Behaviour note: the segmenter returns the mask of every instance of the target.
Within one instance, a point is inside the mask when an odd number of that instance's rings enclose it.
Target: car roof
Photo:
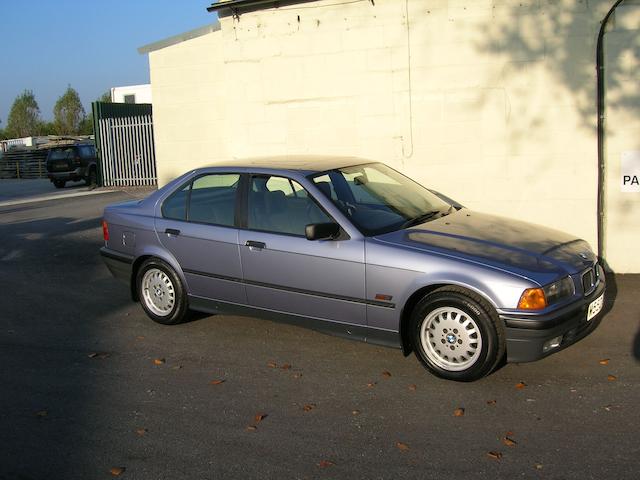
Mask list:
[[[258,169],[298,171],[306,174],[326,171],[344,167],[369,163],[373,163],[374,161],[356,157],[340,156],[304,155],[290,155],[286,156],[258,157],[257,158],[239,159],[212,164],[198,169],[199,170],[210,168],[240,168],[250,170],[253,168]]]

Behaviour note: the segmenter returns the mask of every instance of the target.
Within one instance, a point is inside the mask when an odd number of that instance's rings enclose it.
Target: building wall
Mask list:
[[[595,46],[599,23],[614,1],[559,0],[382,0],[347,3],[328,0],[222,18],[221,30],[150,54],[158,162],[161,184],[192,167],[222,159],[281,154],[346,154],[381,160],[471,208],[530,221],[568,231],[596,245],[597,176]],[[640,218],[637,196],[612,199],[607,235],[613,270],[640,272],[640,247],[628,245],[629,239],[640,237],[640,224],[628,218]],[[620,113],[612,109],[607,131],[615,121],[629,127],[617,129],[608,151],[608,164],[615,164],[615,151],[637,148],[637,102],[632,109],[620,102]],[[637,88],[637,54],[624,49],[629,73],[614,86],[621,89]],[[626,35],[637,35],[638,24],[630,21]],[[618,219],[621,204],[627,213]],[[635,255],[619,252],[635,248]]]
[[[115,87],[111,89],[111,101],[115,103],[125,103],[125,96],[130,95],[135,95],[135,103],[139,104],[146,103],[152,103],[152,94],[151,85],[147,84],[139,85]]]

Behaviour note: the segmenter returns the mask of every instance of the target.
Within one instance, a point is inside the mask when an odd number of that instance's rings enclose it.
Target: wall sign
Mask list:
[[[634,151],[623,151],[621,157],[621,192],[640,192],[640,150],[636,150]]]

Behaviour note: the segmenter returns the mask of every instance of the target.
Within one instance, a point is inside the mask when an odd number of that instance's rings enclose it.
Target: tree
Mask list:
[[[78,95],[77,91],[69,85],[66,91],[57,101],[54,107],[54,121],[57,133],[61,135],[71,135],[78,134],[81,124],[85,118],[85,111]]]
[[[32,91],[26,90],[16,98],[11,108],[8,118],[5,133],[8,138],[18,138],[37,135],[40,122],[40,110],[38,104]]]
[[[111,98],[111,92],[109,91],[107,91],[101,95],[97,100],[99,102],[108,103],[112,103]]]

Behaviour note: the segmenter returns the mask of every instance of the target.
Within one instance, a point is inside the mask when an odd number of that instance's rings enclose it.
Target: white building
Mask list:
[[[143,103],[148,104],[152,104],[152,91],[150,83],[141,85],[124,86],[111,88],[111,101],[114,103],[128,103],[139,104]]]
[[[141,48],[149,57],[154,106],[154,132],[160,185],[194,167],[235,158],[288,154],[323,154],[357,156],[384,162],[473,209],[512,217],[564,230],[589,241],[616,272],[640,272],[640,186],[623,184],[629,171],[640,172],[640,56],[637,45],[640,24],[640,2],[625,0],[607,17],[616,0],[386,0],[337,2],[333,0],[304,1],[226,0],[218,23]],[[598,88],[596,58],[598,39],[602,38],[603,84]],[[597,106],[603,106],[599,122]]]

